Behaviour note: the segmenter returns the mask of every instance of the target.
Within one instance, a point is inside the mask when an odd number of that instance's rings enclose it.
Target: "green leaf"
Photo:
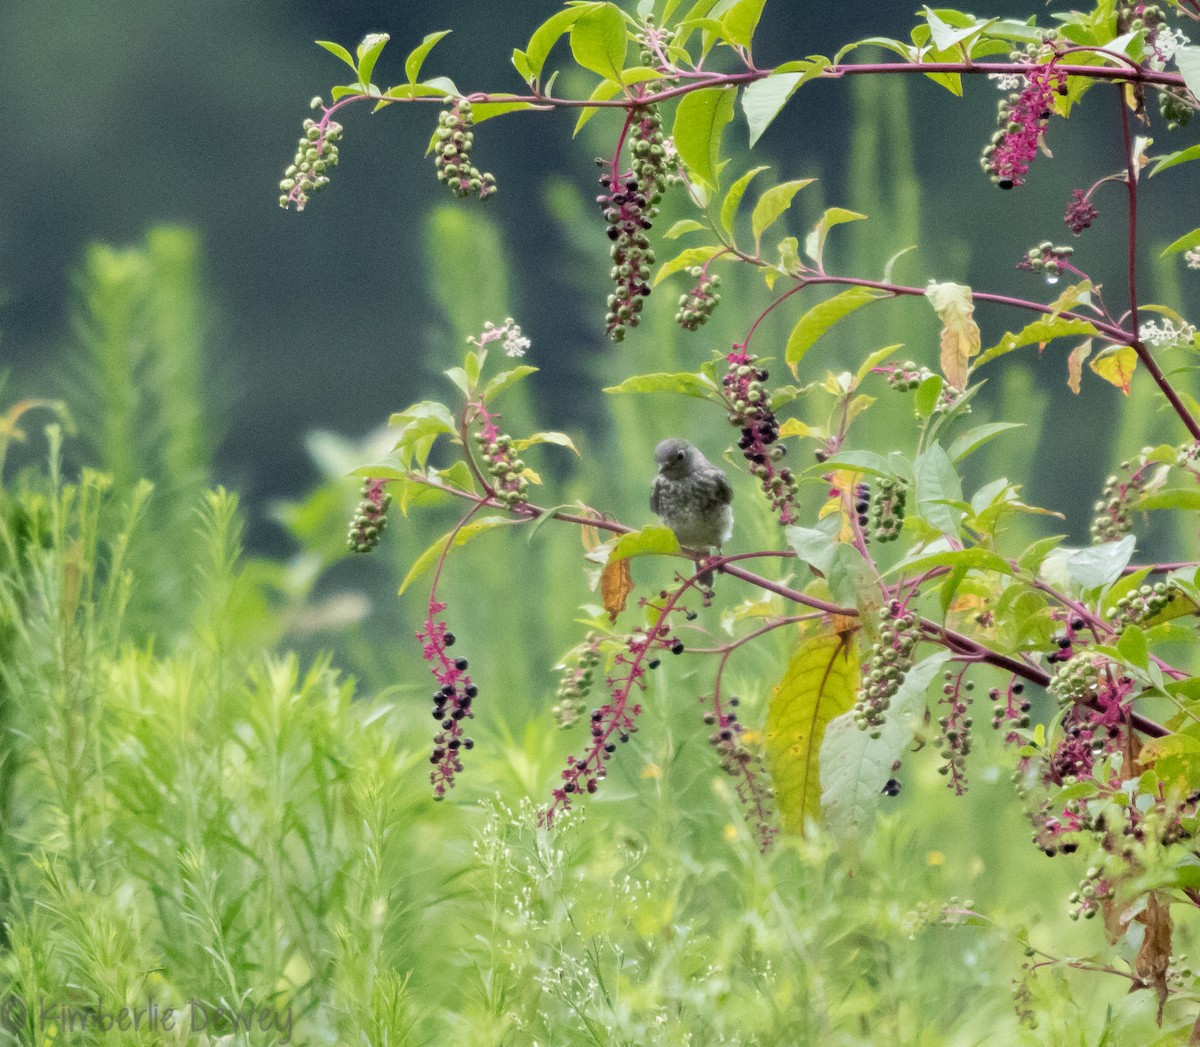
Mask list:
[[[926,707],[926,692],[950,656],[948,651],[940,651],[914,665],[892,697],[886,719],[879,729],[879,738],[872,738],[873,731],[860,730],[854,723],[852,712],[841,715],[828,724],[820,751],[822,797],[821,801],[825,822],[833,838],[853,843],[862,839],[873,822],[883,787],[892,775],[892,768],[923,723]]]
[[[962,512],[951,503],[961,502],[963,497],[960,479],[944,449],[936,442],[929,446],[916,463],[916,490],[918,515],[931,526],[945,534],[957,537]]]
[[[889,297],[888,292],[868,287],[852,287],[809,309],[796,324],[789,336],[784,359],[795,374],[801,361],[813,344],[835,324],[863,306],[884,297]]]
[[[801,560],[827,575],[833,564],[838,543],[836,537],[841,522],[834,513],[822,521],[823,527],[813,528],[794,526],[787,527],[785,533],[789,544]]]
[[[513,96],[507,96],[503,94],[490,95],[489,101],[477,101],[472,103],[472,113],[473,123],[477,125],[493,118],[511,112],[528,110],[536,107],[533,103],[517,99]]]
[[[761,136],[770,125],[794,92],[810,76],[797,72],[776,73],[748,85],[743,92],[741,102],[749,127],[749,147],[753,148]],[[818,73],[820,67],[814,66]]]
[[[764,165],[749,170],[735,181],[728,191],[721,206],[720,217],[720,222],[726,233],[732,236],[734,231],[734,223],[739,206],[747,188],[754,177],[770,167]]]
[[[781,679],[772,691],[764,731],[764,749],[784,832],[801,833],[806,820],[819,818],[821,797],[820,752],[827,724],[852,708],[860,676],[856,646],[834,633],[805,636],[793,652]]]
[[[560,38],[582,17],[603,5],[596,3],[566,8],[553,15],[534,31],[523,54],[528,73],[525,77],[528,81],[540,79],[542,70],[551,50]]]
[[[1018,562],[1021,569],[1026,572],[1035,573],[1039,570],[1045,557],[1059,546],[1066,536],[1062,535],[1056,535],[1040,539],[1031,544],[1020,557]]]
[[[640,375],[629,378],[615,386],[606,387],[603,391],[612,394],[671,392],[702,399],[710,399],[715,391],[715,387],[706,377],[694,373],[684,372],[682,373],[657,373]]]
[[[1161,257],[1166,257],[1173,254],[1190,249],[1194,247],[1200,246],[1200,227],[1181,237],[1175,241],[1162,251]]]
[[[456,434],[456,423],[448,408],[439,402],[423,401],[390,416],[389,427],[401,429],[394,449],[400,452],[401,461],[407,466],[412,461],[423,467],[431,447],[438,434]]]
[[[586,13],[571,25],[570,44],[574,58],[579,65],[607,79],[620,83],[627,49],[627,41],[625,17],[619,9],[611,4],[605,3]]]
[[[1130,625],[1123,632],[1117,643],[1117,650],[1125,664],[1144,671],[1149,667],[1149,650],[1144,631],[1140,626]]]
[[[599,82],[588,98],[589,102],[608,100],[613,97],[621,90],[621,86],[618,82],[606,79]],[[587,106],[581,110],[572,133],[573,137],[578,135],[583,128],[601,109],[596,106]]]
[[[340,59],[354,71],[356,79],[358,75],[358,67],[353,57],[347,49],[341,45],[334,42],[318,40],[317,45],[323,48]]]
[[[1134,536],[1128,535],[1118,541],[1095,545],[1074,553],[1066,562],[1066,568],[1071,578],[1084,589],[1094,589],[1110,585],[1119,578],[1128,564],[1136,545]]]
[[[736,88],[704,88],[685,95],[678,104],[672,133],[680,157],[695,177],[714,190],[718,183],[717,163],[722,135],[733,114],[736,92]]]
[[[1182,509],[1192,511],[1200,510],[1200,490],[1194,487],[1180,489],[1169,489],[1153,493],[1142,497],[1133,506],[1134,510]]]
[[[580,456],[579,450],[568,435],[555,431],[541,431],[524,438],[514,440],[512,444],[514,450],[521,452],[533,445],[547,443],[568,448],[578,456]]]
[[[894,473],[890,461],[876,452],[862,450],[841,451],[834,457],[822,463],[820,471],[824,472],[833,469],[845,469],[866,472],[874,475],[885,476],[890,476]]]
[[[812,231],[805,239],[805,253],[816,262],[819,268],[822,266],[823,249],[829,230],[836,225],[861,220],[867,220],[866,215],[837,207],[826,210]]]
[[[871,371],[889,356],[897,350],[903,348],[903,343],[898,343],[877,350],[867,356],[860,365],[855,375],[854,384],[856,388],[861,385]]]
[[[783,214],[788,210],[796,193],[817,179],[811,178],[784,182],[769,189],[761,195],[752,212],[752,230],[757,247],[760,243],[762,234]]]
[[[1200,47],[1194,46],[1188,46],[1177,51],[1175,57],[1176,64],[1183,79],[1188,89],[1196,98],[1200,98]]]
[[[359,82],[365,85],[370,85],[374,68],[383,49],[390,39],[389,34],[368,34],[357,47],[357,52],[359,60],[357,71]]]
[[[449,547],[461,547],[476,537],[499,526],[512,524],[517,521],[504,517],[485,517],[467,524],[439,538],[418,557],[401,583],[398,594],[402,595],[411,583],[432,567]]]
[[[909,560],[902,561],[894,567],[888,573],[902,572],[906,575],[916,575],[935,567],[941,566],[994,572],[1011,576],[1014,572],[1011,566],[1004,558],[989,550],[977,547],[952,550],[917,556]]]
[[[943,390],[945,383],[943,378],[936,374],[932,374],[920,383],[914,395],[914,408],[918,417],[922,419],[929,419],[933,414]]]
[[[607,562],[611,564],[626,559],[648,555],[674,555],[682,552],[679,542],[672,529],[658,525],[651,525],[637,531],[622,535],[612,546],[609,552]]]
[[[972,429],[956,438],[950,446],[947,453],[951,461],[957,463],[1003,432],[1023,427],[1023,423],[989,423]]]
[[[672,259],[662,264],[654,278],[652,286],[656,286],[669,276],[677,272],[697,266],[703,266],[715,257],[727,251],[725,247],[718,245],[688,248]]]
[[[1086,320],[1061,316],[1055,316],[1033,321],[1018,333],[1006,332],[997,344],[984,351],[977,359],[975,363],[976,368],[989,361],[1023,346],[1034,344],[1044,345],[1054,338],[1083,335],[1088,336],[1097,334],[1095,327]]]
[[[483,392],[483,400],[490,400],[517,382],[536,372],[539,368],[529,365],[521,365],[510,370],[498,374],[488,382]]]
[[[1200,143],[1188,148],[1171,153],[1158,159],[1150,172],[1150,176],[1156,175],[1160,172],[1180,164],[1200,159]]]
[[[663,235],[663,239],[670,240],[675,239],[689,232],[706,230],[708,227],[702,223],[694,219],[680,219],[673,224]]]
[[[744,48],[750,48],[754,32],[760,20],[765,0],[740,0],[721,16],[723,34],[728,42]]]

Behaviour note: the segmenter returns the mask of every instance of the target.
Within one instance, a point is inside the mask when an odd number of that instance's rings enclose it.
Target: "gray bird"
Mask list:
[[[718,550],[730,538],[733,526],[732,489],[723,471],[709,461],[694,445],[683,439],[671,438],[659,443],[654,453],[659,468],[651,490],[650,507],[675,534],[682,547],[704,553],[715,546]],[[700,580],[703,585],[711,585],[713,575],[708,571]]]

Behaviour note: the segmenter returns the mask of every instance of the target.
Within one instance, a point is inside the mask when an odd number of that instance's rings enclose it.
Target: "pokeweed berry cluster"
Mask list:
[[[898,365],[887,365],[874,368],[872,372],[885,375],[890,387],[899,392],[910,392],[915,390],[924,382],[933,376],[933,371],[910,360]],[[938,400],[934,407],[935,414],[945,412],[955,405],[963,391],[943,381],[943,382]]]
[[[939,717],[940,753],[943,762],[938,768],[938,773],[948,778],[947,785],[955,791],[956,795],[963,795],[968,789],[966,777],[966,759],[971,750],[971,734],[974,722],[969,712],[974,685],[972,681],[964,679],[965,667],[956,673],[952,669],[945,672],[941,703],[947,708],[945,713]]]
[[[474,139],[472,106],[468,99],[458,99],[452,107],[440,112],[434,152],[438,180],[443,183],[459,198],[474,196],[484,199],[496,192],[495,177],[489,173],[482,173],[470,162]]]
[[[1147,447],[1138,458],[1121,462],[1119,473],[1111,475],[1106,479],[1100,498],[1094,505],[1095,514],[1091,526],[1091,536],[1094,545],[1119,540],[1132,531],[1133,504],[1157,480],[1152,473],[1152,467],[1155,463],[1148,461],[1147,454],[1153,450]]]
[[[869,505],[869,533],[871,538],[880,543],[891,542],[898,538],[904,524],[906,500],[906,484],[894,478],[884,476],[877,481],[877,490]]]
[[[1016,729],[1024,729],[1030,727],[1032,703],[1023,696],[1025,685],[1014,678],[1010,682],[1003,695],[998,687],[990,689],[988,695],[993,704],[992,727],[998,730],[1007,725],[1010,729],[1005,739],[1006,742],[1019,742],[1022,738],[1016,733]]]
[[[662,619],[648,631],[640,629],[625,639],[625,648],[614,657],[614,672],[605,678],[611,699],[590,713],[590,740],[582,756],[568,756],[566,768],[561,772],[562,785],[553,791],[551,804],[539,816],[540,823],[549,827],[559,813],[569,810],[574,796],[584,793],[594,793],[607,775],[607,764],[616,750],[618,742],[625,744],[638,729],[636,718],[642,713],[642,706],[632,700],[634,690],[645,691],[647,673],[660,665],[659,650],[681,655],[685,647],[678,638],[671,636]]]
[[[872,737],[879,737],[891,701],[914,663],[914,652],[919,636],[918,619],[900,602],[895,601],[879,611],[880,630],[878,639],[868,650],[862,665],[862,677],[853,712],[854,723],[861,730],[869,731]]]
[[[684,329],[690,331],[696,331],[709,320],[720,301],[720,277],[716,274],[707,274],[702,267],[697,266],[689,269],[689,274],[698,281],[680,297],[678,310],[675,317],[675,322]]]
[[[1047,282],[1053,283],[1057,281],[1063,271],[1079,272],[1070,264],[1070,259],[1074,252],[1074,248],[1068,245],[1064,246],[1055,245],[1050,241],[1044,241],[1035,247],[1030,249],[1018,264],[1017,268],[1044,274]]]
[[[328,186],[330,180],[327,172],[338,163],[339,156],[337,143],[343,136],[342,124],[330,119],[327,110],[321,120],[305,119],[303,129],[292,164],[286,168],[280,186],[279,204],[284,209],[294,205],[298,212],[303,211],[309,199],[309,194]],[[322,99],[315,96],[309,106],[314,109],[323,107]]]
[[[600,176],[599,183],[605,191],[596,198],[607,224],[607,235],[613,242],[610,249],[612,264],[610,275],[616,288],[608,297],[608,311],[606,315],[606,332],[613,341],[622,341],[627,330],[638,325],[645,298],[652,292],[649,282],[651,265],[656,261],[647,234],[653,223],[648,212],[651,206],[635,175],[616,176],[608,171]]]
[[[1160,114],[1166,122],[1169,131],[1174,131],[1187,126],[1192,116],[1194,105],[1188,92],[1182,88],[1168,88],[1159,92],[1158,98]]]
[[[596,633],[590,633],[575,658],[568,664],[563,666],[557,689],[557,701],[552,710],[560,729],[568,729],[580,720],[585,710],[585,699],[591,691],[595,669],[600,660],[600,636]]]
[[[431,597],[426,622],[416,636],[422,643],[423,658],[430,663],[432,673],[438,685],[433,695],[433,718],[439,722],[439,728],[433,739],[433,748],[428,760],[434,765],[430,775],[435,800],[443,799],[447,791],[454,786],[457,774],[463,770],[461,752],[474,748],[474,741],[465,735],[462,720],[473,717],[472,705],[479,691],[467,673],[468,661],[464,657],[451,658],[447,650],[455,644],[455,637],[438,616],[445,610],[446,604]]]
[[[739,721],[736,710],[740,703],[739,698],[731,696],[722,704],[714,695],[701,702],[712,701],[713,707],[705,712],[704,722],[711,730],[707,740],[717,754],[721,770],[736,780],[738,799],[746,815],[746,820],[763,854],[768,850],[779,831],[773,803],[774,795],[760,754],[749,749],[742,738],[744,729]]]
[[[981,165],[993,184],[1002,189],[1010,189],[1023,184],[1031,163],[1039,150],[1051,115],[1054,95],[1068,93],[1066,76],[1050,64],[1032,64],[1028,71],[1021,74],[1025,82],[1021,90],[1011,92],[998,104],[998,129],[982,153]]]
[[[1110,625],[1119,630],[1132,625],[1143,625],[1164,611],[1179,595],[1178,586],[1174,578],[1151,585],[1144,584],[1137,589],[1118,598],[1114,606],[1108,609],[1107,616]]]
[[[865,482],[857,482],[853,494],[853,501],[857,524],[859,529],[865,531],[869,524],[870,496],[871,492],[870,485]]]
[[[782,524],[789,525],[795,521],[796,478],[789,468],[776,468],[787,449],[778,442],[779,424],[773,412],[771,395],[765,384],[769,377],[769,371],[756,365],[757,357],[745,352],[744,348],[736,346],[726,357],[728,367],[722,383],[729,421],[742,431],[737,445],[750,465],[750,471],[760,482],[761,487]]]
[[[498,415],[491,414],[481,405],[476,406],[482,422],[480,429],[475,435],[475,440],[485,461],[487,471],[492,478],[492,494],[510,510],[526,502],[528,495],[528,482],[524,476],[525,464],[515,453],[511,436],[499,431],[495,424]]]
[[[1089,228],[1098,216],[1098,212],[1090,200],[1090,195],[1081,189],[1075,189],[1064,213],[1064,221],[1076,236],[1081,235],[1083,231]]]
[[[657,214],[661,200],[669,184],[678,177],[673,148],[663,131],[661,116],[656,105],[638,106],[630,112],[629,140],[632,157],[631,169],[633,175],[646,194],[649,216],[652,220]],[[653,84],[647,90],[653,90]]]
[[[362,485],[362,498],[351,521],[348,537],[348,547],[352,552],[365,553],[372,551],[377,546],[388,521],[387,513],[392,501],[392,496],[385,490],[386,480],[367,478]]]

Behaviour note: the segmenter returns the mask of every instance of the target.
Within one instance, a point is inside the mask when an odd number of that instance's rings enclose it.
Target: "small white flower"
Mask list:
[[[1184,257],[1186,266],[1191,269],[1200,269],[1200,246],[1185,252]]]
[[[1149,322],[1140,326],[1139,336],[1143,342],[1156,347],[1178,347],[1189,345],[1196,336],[1196,326],[1185,322],[1176,323],[1169,318],[1165,318],[1160,322]]]
[[[1167,27],[1160,27],[1150,40],[1151,48],[1157,57],[1165,63],[1173,59],[1178,51],[1189,44],[1188,38],[1179,30]]]

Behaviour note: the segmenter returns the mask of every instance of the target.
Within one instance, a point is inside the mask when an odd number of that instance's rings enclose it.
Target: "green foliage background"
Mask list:
[[[136,248],[91,247],[76,271],[74,338],[75,360],[66,394],[77,435],[25,414],[0,497],[0,883],[6,911],[0,963],[5,994],[28,1010],[0,1009],[2,1043],[164,1043],[165,1034],[66,1030],[41,1022],[39,1007],[144,1006],[147,1001],[266,1006],[291,1028],[235,1033],[238,1044],[779,1044],[1176,1043],[1183,1014],[1156,1029],[1151,999],[1095,976],[1045,976],[1030,983],[1038,1031],[1017,1028],[1010,981],[1024,960],[1022,937],[1062,957],[1100,950],[1102,930],[1067,921],[1065,897],[1083,871],[1037,853],[1011,800],[1006,757],[987,744],[974,754],[973,792],[956,802],[927,761],[912,756],[903,789],[857,864],[816,831],[761,858],[709,753],[695,699],[708,682],[686,670],[656,683],[638,742],[623,753],[602,795],[550,836],[534,827],[533,812],[576,742],[551,725],[556,662],[581,634],[560,607],[592,603],[571,529],[490,535],[451,560],[445,587],[451,621],[481,689],[476,751],[455,797],[436,806],[425,790],[429,684],[412,634],[424,609],[422,583],[397,602],[393,592],[414,557],[455,519],[445,506],[420,507],[367,564],[343,559],[342,535],[357,494],[345,473],[387,442],[335,435],[314,423],[307,450],[322,480],[277,510],[296,551],[287,557],[243,556],[238,498],[211,486],[220,420],[207,274],[195,233],[163,226]],[[566,405],[562,389],[613,384],[646,368],[637,347],[652,346],[655,369],[685,369],[742,334],[720,312],[697,342],[676,330],[667,288],[621,352],[596,352],[585,314],[534,323],[533,363],[555,332],[557,378],[503,404],[510,431],[571,427],[584,458],[550,447],[534,463],[559,503],[579,497],[632,521],[645,519],[652,446],[665,434],[688,433],[715,453],[728,440],[724,419],[684,400],[624,397]],[[521,245],[477,210],[415,208],[403,199],[407,243],[382,270],[424,287],[441,312],[438,322],[396,322],[387,382],[367,368],[381,401],[358,411],[359,432],[419,395],[445,395],[436,372],[457,362],[466,336],[530,303]],[[872,231],[847,233],[844,262],[856,268],[915,241],[937,243],[946,276],[975,265],[988,247],[964,239],[940,190],[923,195],[912,144],[924,131],[895,83],[878,89],[858,79],[846,196],[811,200],[870,212]],[[1020,401],[1025,419],[1048,419],[978,456],[981,474],[1074,451],[1068,433],[1109,391],[1091,387],[1091,405],[1063,404],[1060,369],[1004,369],[990,410]],[[363,330],[321,324],[320,248],[349,210],[277,252],[295,278],[286,346],[320,331],[329,360],[303,377],[321,390],[352,375]],[[560,268],[594,310],[606,272],[586,183],[562,177],[537,190],[558,222]],[[819,363],[834,369],[889,341],[933,344],[933,320],[921,302],[887,320],[901,333],[849,321]],[[788,653],[784,637],[733,663],[747,719],[758,721]],[[737,541],[749,549],[774,534],[764,510],[740,496]],[[1081,497],[1109,470],[1102,452],[1078,461]],[[292,388],[256,377],[250,413]],[[242,170],[241,199],[274,182],[275,153],[266,176]],[[723,293],[745,303],[759,292],[733,274]],[[1029,494],[1036,502],[1062,479],[1048,469]],[[991,916],[946,924],[942,907]],[[515,170],[501,191],[520,192]],[[227,245],[206,245],[219,264]]]

